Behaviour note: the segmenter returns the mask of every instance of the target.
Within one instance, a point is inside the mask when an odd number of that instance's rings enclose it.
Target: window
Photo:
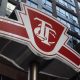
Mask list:
[[[70,2],[74,3],[74,0],[70,0]]]
[[[65,25],[70,29],[70,24],[64,20],[58,17],[57,18],[58,20]]]
[[[57,6],[56,5],[57,13],[58,13],[66,17],[67,18],[69,18],[69,13],[64,10],[61,8]]]
[[[68,3],[63,0],[55,0],[65,6],[67,6]]]
[[[29,0],[27,2],[28,5],[34,8],[38,8],[38,5],[35,3]]]
[[[78,20],[77,17],[73,16],[73,22],[78,24]]]
[[[76,14],[76,10],[75,7],[71,6],[71,10],[73,10]]]
[[[60,20],[62,19],[58,17],[57,16],[57,20],[61,21]]]
[[[66,22],[68,23],[66,23],[68,28],[70,29],[70,23]]]
[[[43,8],[42,11],[47,14],[51,16],[52,16],[52,12],[49,11]]]
[[[7,10],[7,15],[10,15],[12,13],[16,6],[8,2],[7,5],[6,12]]]
[[[75,30],[80,36],[80,29],[76,27],[75,26]]]
[[[65,10],[64,10],[60,8],[60,13],[61,11],[64,15],[65,14]]]
[[[67,5],[71,6],[71,11],[72,9],[75,13],[76,11],[75,7],[72,6],[64,0],[58,0],[56,1],[63,5],[67,7],[69,6]]]
[[[56,7],[56,10],[59,11],[60,11],[60,9],[57,5]]]
[[[64,1],[64,5],[67,6],[68,3]]]
[[[66,25],[66,20],[65,22],[62,18],[60,21],[61,22],[65,25]]]
[[[63,4],[64,3],[63,0],[57,0],[55,1],[59,2]]]
[[[42,0],[42,3],[46,6],[52,10],[52,4],[50,0]]]
[[[47,5],[52,6],[52,3],[48,0],[42,0],[42,4],[43,3]]]

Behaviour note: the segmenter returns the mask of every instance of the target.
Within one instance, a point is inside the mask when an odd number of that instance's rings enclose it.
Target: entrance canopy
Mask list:
[[[18,76],[22,75],[22,79],[24,77],[25,79],[26,75],[27,72],[28,68],[28,67],[30,63],[30,62],[40,60],[39,63],[40,61],[39,67],[40,73],[39,71],[39,76],[41,80],[45,80],[44,79],[48,80],[53,79],[58,80],[56,79],[61,80],[67,80],[71,78],[77,74],[77,72],[67,65],[60,61],[55,59],[48,61],[42,60],[44,59],[38,59],[40,58],[36,59],[38,58],[33,54],[32,53],[29,48],[24,45],[18,43],[7,39],[5,38],[0,37],[0,74],[13,78],[13,79],[16,78],[17,74]],[[12,74],[15,73],[15,75]]]

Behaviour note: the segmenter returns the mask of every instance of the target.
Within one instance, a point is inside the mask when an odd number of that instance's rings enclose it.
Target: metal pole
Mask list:
[[[28,69],[28,80],[37,80],[38,74],[38,66],[36,62],[35,63],[31,63]]]

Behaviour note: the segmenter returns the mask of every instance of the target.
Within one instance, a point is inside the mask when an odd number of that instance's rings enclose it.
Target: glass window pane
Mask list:
[[[15,5],[12,4],[8,2],[7,4],[7,8],[5,8],[11,12],[15,9]]]
[[[12,13],[16,6],[8,2],[7,5],[6,12],[7,10],[7,15],[10,15]]]
[[[79,32],[79,30],[76,26],[75,28],[75,31],[78,32]]]
[[[56,1],[65,6],[67,6],[68,3],[63,0],[58,0]]]
[[[58,17],[57,18],[58,20],[65,25],[70,29],[70,23],[69,23]]]
[[[75,7],[71,6],[71,8],[76,14],[76,10]]]
[[[56,9],[58,12],[60,8],[57,6],[56,5]]]
[[[35,4],[35,3],[31,1],[27,1],[27,4],[32,7],[34,8],[38,8],[37,4]]]
[[[42,3],[46,3],[46,1],[44,0],[42,0]]]
[[[64,1],[65,6],[67,6],[67,2]]]
[[[64,13],[66,14],[66,18],[70,17],[69,16],[69,13],[68,12]]]
[[[43,8],[42,11],[47,14],[52,16],[52,13],[49,11]]]
[[[57,18],[60,22],[60,18],[58,17]]]
[[[58,2],[63,3],[63,0],[58,0]]]
[[[48,0],[46,0],[46,4],[52,7],[52,3]]]
[[[75,26],[75,30],[80,36],[80,29],[76,27]]]
[[[69,14],[71,14],[66,11],[57,6],[56,5],[57,13],[58,13],[66,17],[67,18],[69,18]]]
[[[27,1],[27,3],[30,7],[30,1]]]
[[[67,23],[67,26],[70,30],[70,25],[71,24]]]
[[[74,3],[74,0],[70,0],[70,2]]]
[[[64,14],[65,14],[65,10],[64,10],[60,8],[60,12]]]
[[[61,22],[65,25],[66,25],[66,21],[65,21],[61,19]]]
[[[48,10],[49,8],[52,12],[52,4],[50,0],[42,0],[42,2],[47,8],[48,6]]]
[[[52,8],[52,4],[51,1],[47,0],[42,0],[42,3],[46,3],[44,4],[51,6]]]
[[[37,8],[37,5],[31,2],[31,7]]]
[[[77,23],[78,25],[78,21],[77,17],[73,16],[73,22]]]

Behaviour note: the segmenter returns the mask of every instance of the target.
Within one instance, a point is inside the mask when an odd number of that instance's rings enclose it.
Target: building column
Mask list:
[[[7,2],[9,0],[2,0],[0,8],[0,16],[5,16],[6,14]]]
[[[38,80],[38,66],[36,62],[32,63],[31,63],[28,69],[28,80]]]
[[[52,4],[52,13],[54,17],[57,17],[56,5],[56,0],[51,0]]]

